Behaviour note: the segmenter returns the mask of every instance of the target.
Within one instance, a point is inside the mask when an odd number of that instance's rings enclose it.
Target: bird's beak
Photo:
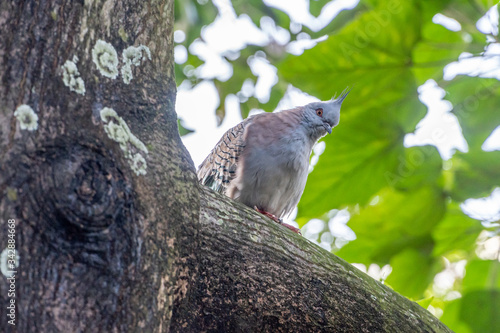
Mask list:
[[[323,124],[324,127],[326,131],[330,134],[332,133],[332,127],[329,123],[325,121]]]

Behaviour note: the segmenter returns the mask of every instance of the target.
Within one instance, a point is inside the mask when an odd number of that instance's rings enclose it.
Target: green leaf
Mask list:
[[[462,283],[462,290],[463,297],[449,302],[444,309],[444,313],[440,320],[456,332],[476,332],[495,333],[500,331],[500,262],[493,260],[485,260],[475,259],[467,263],[465,276]]]
[[[434,296],[431,296],[417,301],[415,302],[425,309],[427,309],[434,299]]]
[[[387,172],[385,176],[391,186],[394,186],[401,190],[407,190],[427,184],[435,184],[441,175],[442,169],[442,160],[435,146],[417,146],[404,149],[404,159],[400,158],[398,165],[394,172]]]
[[[468,198],[475,198],[484,197],[490,194],[495,187],[500,186],[500,151],[495,151],[487,152],[480,150],[475,150],[468,153],[456,153],[452,159],[454,176],[454,180],[450,195],[457,201],[462,201]]]
[[[474,249],[475,243],[479,234],[483,229],[479,221],[471,218],[464,214],[456,203],[448,204],[448,208],[445,216],[433,230],[432,234],[435,244],[432,255],[437,257],[453,251],[462,251],[468,253]]]
[[[449,7],[451,17],[455,17],[451,14],[458,12],[462,14],[466,14],[467,21],[471,21],[475,23],[480,17],[484,16],[489,9],[496,4],[498,4],[498,0],[455,0],[450,8]],[[462,20],[465,21],[465,19]]]
[[[309,11],[313,16],[318,17],[326,3],[325,1],[311,0],[309,2]]]
[[[430,253],[433,245],[430,233],[435,225],[443,216],[445,209],[445,200],[441,189],[431,186],[423,186],[412,191],[404,192],[389,188],[385,188],[378,193],[378,204],[370,205],[360,210],[359,214],[353,215],[348,223],[349,227],[355,232],[357,239],[349,243],[336,253],[349,262],[354,262],[368,264],[372,263],[387,264],[394,255],[408,248],[413,248]]]
[[[464,294],[462,300],[460,310],[460,319],[471,327],[474,332],[489,333],[496,333],[500,332],[500,290],[479,290]]]
[[[422,40],[416,46],[413,51],[413,71],[418,79],[418,83],[422,84],[429,79],[441,79],[443,74],[443,69],[445,65],[457,59],[460,54],[464,51],[467,45],[464,42],[460,33],[451,31],[440,25],[436,24],[429,20],[423,27],[422,32]]]
[[[308,28],[309,27],[303,26],[301,30],[307,33],[314,39],[327,35],[331,35],[338,32],[342,28],[347,24],[360,15],[360,13],[364,12],[368,9],[361,3],[354,8],[350,10],[345,10],[340,12],[332,21],[328,23],[326,27],[318,31],[313,31]]]
[[[432,258],[414,249],[409,248],[396,255],[391,259],[390,264],[392,268],[392,272],[388,277],[385,282],[393,288],[393,289],[406,296],[413,299],[422,297],[423,293],[431,282],[434,276],[431,268],[433,263]]]
[[[424,106],[417,101],[416,86],[413,75],[409,69],[411,62],[411,50],[418,40],[420,32],[420,11],[412,0],[378,8],[363,14],[339,33],[298,57],[290,57],[278,67],[280,74],[295,86],[323,99],[331,98],[335,91],[340,92],[348,85],[356,83],[356,87],[344,103],[341,123],[334,133],[325,139],[326,149],[314,171],[310,176],[299,206],[300,217],[316,217],[331,209],[354,203],[365,204],[371,196],[387,184],[386,174],[395,171],[403,152],[403,133],[413,129],[424,113]]]
[[[459,298],[452,301],[446,304],[443,315],[440,319],[446,325],[455,332],[460,333],[473,333],[473,332],[470,326],[462,321],[460,317],[460,311],[462,304],[463,299]],[[471,309],[473,311],[475,310]]]
[[[448,303],[445,308],[441,321],[457,332],[476,332],[495,333],[500,331],[500,263],[496,260],[485,260],[475,259],[468,262],[465,268],[466,273],[462,283],[462,290],[463,297]]]
[[[412,1],[394,3],[388,7],[381,3],[380,8],[364,13],[357,19],[333,36],[297,57],[290,56],[279,68],[284,78],[297,87],[323,99],[328,98],[336,91],[341,91],[348,85],[357,84],[358,98],[366,102],[380,98],[384,99],[383,92],[391,92],[390,88],[407,87],[408,81],[402,78],[409,73],[408,66],[411,62],[411,50],[419,38],[420,30],[420,15],[418,7]]]
[[[349,114],[342,116],[341,125],[334,129],[333,134],[325,138],[326,148],[314,170],[309,176],[304,193],[299,204],[299,213],[301,217],[317,217],[330,210],[350,204],[360,203],[364,204],[381,188],[388,184],[384,173],[394,170],[398,163],[398,157],[403,155],[403,147],[400,139],[401,133],[397,128],[393,128],[371,112],[367,112],[360,116]]]
[[[493,260],[485,260],[475,259],[467,263],[466,270],[466,274],[464,278],[462,283],[462,287],[464,291],[472,291],[486,289],[495,289],[500,290],[500,262]]]
[[[186,39],[183,43],[187,48],[198,36],[199,38],[202,27],[214,21],[217,14],[217,9],[210,0],[205,4],[201,4],[195,0],[176,0],[174,6],[175,28],[177,30],[183,30],[186,35]]]
[[[278,26],[287,27],[290,25],[290,19],[288,15],[280,10],[273,7],[268,6],[261,0],[232,0],[231,3],[234,8],[235,12],[239,15],[243,14],[248,15],[256,26],[260,26],[260,20],[263,16],[267,16],[272,18]]]
[[[479,150],[482,144],[496,127],[500,125],[500,110],[498,106],[500,103],[500,86],[497,79],[487,79],[475,77],[469,77],[459,76],[452,81],[446,89],[447,93],[446,98],[453,104],[453,108],[452,112],[456,115],[461,125],[463,134],[468,144],[471,151],[475,149]]]
[[[483,6],[484,10],[488,10],[493,6],[499,3],[499,1],[497,0],[478,0],[477,2]]]
[[[184,127],[183,123],[184,123],[182,119],[178,118],[177,120],[178,128],[180,136],[183,136],[188,134],[194,132],[194,131],[185,127]]]

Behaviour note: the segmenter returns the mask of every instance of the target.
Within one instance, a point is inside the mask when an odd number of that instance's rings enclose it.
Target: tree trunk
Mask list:
[[[0,243],[2,275],[0,285],[1,331],[38,332],[206,331],[383,332],[448,332],[447,328],[425,310],[365,275],[338,258],[245,207],[198,185],[193,164],[178,135],[175,111],[175,86],[173,66],[173,1],[97,1],[4,1],[0,6],[0,97]]]

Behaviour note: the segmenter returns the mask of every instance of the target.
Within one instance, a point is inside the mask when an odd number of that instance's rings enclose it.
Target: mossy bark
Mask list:
[[[0,251],[7,247],[7,220],[15,219],[16,246],[20,258],[16,283],[16,326],[9,325],[5,315],[0,316],[1,330],[49,332],[156,330],[169,328],[173,306],[182,302],[179,275],[196,276],[196,264],[187,265],[196,251],[196,231],[199,212],[198,188],[192,162],[178,135],[174,108],[176,90],[173,67],[173,1],[55,1],[11,1],[0,4],[0,97],[0,236]],[[117,51],[119,71],[123,65],[122,51],[130,46],[145,45],[151,50],[151,58],[132,68],[134,77],[129,85],[124,83],[121,75],[114,79],[103,76],[93,60],[92,51],[99,39],[108,43]],[[141,153],[147,164],[145,175],[137,175],[132,168],[133,161],[116,141],[109,138],[99,112],[105,107],[114,109],[133,135],[146,145],[148,153],[141,152],[129,143],[124,143],[130,154]],[[85,86],[85,96],[69,89],[63,81],[63,64],[74,60]],[[38,128],[33,131],[21,129],[13,111],[22,104],[30,106],[38,117]],[[8,303],[6,278],[0,278],[1,308]]]
[[[10,317],[0,316],[1,331],[72,332],[136,331],[213,332],[258,331],[329,332],[448,332],[447,328],[423,309],[358,271],[343,261],[247,208],[198,185],[193,164],[178,135],[175,111],[175,86],[173,66],[173,1],[32,1],[6,1],[0,4],[0,187],[0,251],[8,247],[8,220],[15,220],[15,244],[19,257],[15,286],[15,298],[8,297],[10,285],[4,275],[0,276],[0,307],[5,310],[11,299],[15,299],[15,326],[9,324]],[[99,39],[110,44],[117,52],[120,70],[123,66],[122,53],[128,46],[146,45],[151,52],[151,58],[132,68],[133,79],[126,85],[121,74],[113,79],[102,75],[91,54]],[[85,86],[85,94],[72,90],[64,80],[64,65],[68,60],[74,63]],[[112,108],[127,126],[129,133],[112,134],[100,114],[104,108]],[[36,130],[23,129],[13,112],[21,105],[28,105],[38,117]],[[145,174],[137,174],[132,157],[141,153]],[[147,147],[147,154],[132,143],[131,135]],[[126,134],[130,141],[119,141]]]
[[[201,191],[200,231],[198,237],[201,246],[197,263],[199,274],[189,293],[190,300],[188,313],[197,319],[190,323],[190,331],[231,332],[451,332],[445,325],[423,308],[363,273],[341,259],[285,228],[260,215],[252,210],[204,187]]]

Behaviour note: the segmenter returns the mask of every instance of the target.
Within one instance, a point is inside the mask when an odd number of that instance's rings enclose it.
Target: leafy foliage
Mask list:
[[[500,332],[500,263],[497,258],[483,259],[476,254],[478,238],[494,239],[500,230],[497,223],[484,224],[466,215],[459,205],[467,199],[488,196],[500,183],[500,151],[485,151],[481,148],[485,140],[500,123],[500,86],[497,79],[459,76],[450,81],[443,80],[443,68],[465,52],[472,58],[496,57],[482,53],[490,43],[498,43],[498,36],[484,34],[477,30],[476,23],[496,2],[487,0],[418,1],[414,0],[361,1],[354,9],[342,12],[319,32],[303,26],[299,32],[290,28],[291,19],[288,15],[257,0],[232,2],[237,15],[246,13],[257,26],[263,16],[271,17],[276,25],[288,30],[293,41],[304,32],[315,38],[328,34],[328,38],[298,56],[285,53],[285,47],[272,41],[263,46],[251,45],[241,50],[238,56],[225,58],[233,67],[233,76],[224,83],[213,78],[222,100],[229,94],[239,94],[243,81],[256,78],[248,66],[248,58],[260,52],[278,69],[279,82],[272,87],[270,100],[264,103],[253,96],[241,100],[243,116],[252,108],[274,109],[290,84],[321,99],[327,99],[347,86],[355,87],[344,103],[340,126],[324,139],[326,148],[310,176],[299,206],[297,221],[302,226],[314,217],[328,222],[332,210],[347,208],[351,215],[348,225],[355,233],[357,238],[338,250],[337,254],[352,263],[391,265],[392,272],[385,282],[400,293],[415,300],[426,298],[420,304],[443,310],[442,320],[457,332]],[[468,145],[468,152],[454,154],[450,160],[444,162],[434,146],[404,147],[404,136],[414,131],[418,122],[424,117],[426,108],[418,99],[417,87],[430,79],[434,80],[447,92],[445,97],[453,106],[452,113],[457,117]],[[184,43],[187,47],[206,25],[214,19],[216,11],[211,3],[179,2],[176,15],[179,29],[189,29]],[[451,290],[441,294],[435,291],[433,282],[440,271],[462,260],[466,260],[465,277],[458,276]],[[197,75],[185,75],[187,66],[197,67],[203,62],[190,53],[185,64],[176,68],[179,82],[187,79],[196,84]],[[461,25],[461,31],[452,31],[432,21],[438,12],[456,19]],[[325,6],[325,1],[310,1],[310,12],[317,16]],[[196,8],[198,21],[186,23],[188,6]],[[456,291],[460,297],[450,300]],[[223,108],[217,114],[223,118]]]

